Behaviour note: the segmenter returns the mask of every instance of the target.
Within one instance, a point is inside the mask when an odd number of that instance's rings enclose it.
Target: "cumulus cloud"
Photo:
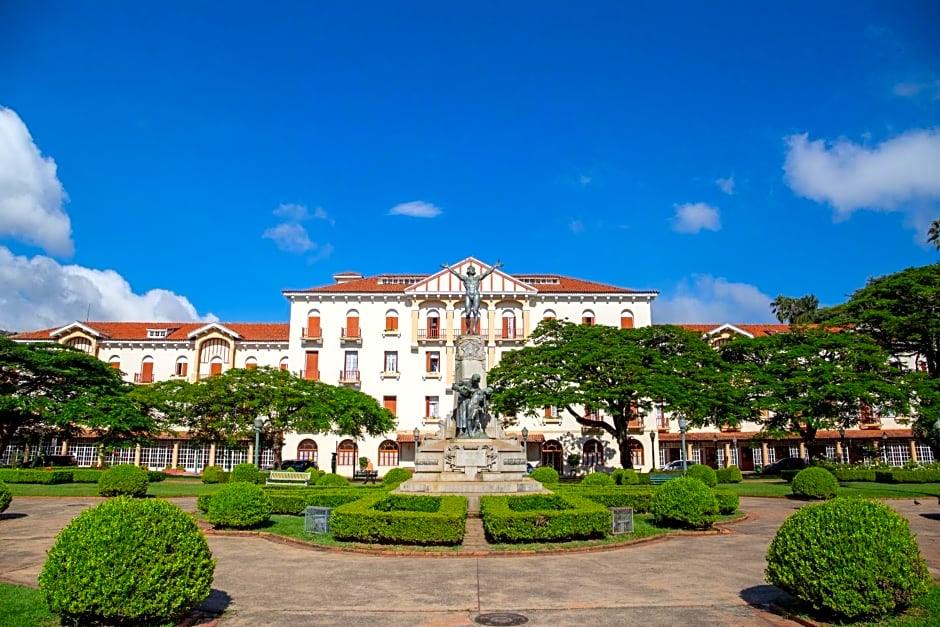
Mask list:
[[[873,146],[862,145],[843,139],[828,143],[822,140],[810,140],[806,133],[786,137],[787,151],[784,168],[786,182],[796,194],[834,207],[838,219],[848,218],[855,210],[865,209],[888,211],[904,210],[913,213],[923,212],[925,204],[938,202],[940,196],[940,128],[913,130]]]
[[[63,208],[67,196],[57,176],[57,166],[53,159],[42,155],[25,124],[13,110],[0,107],[0,237],[9,237],[38,247],[50,254],[61,257],[70,257],[74,251],[70,220]]]
[[[422,201],[413,201],[399,204],[391,208],[388,215],[399,215],[422,218],[433,218],[441,214],[442,210],[433,204]]]
[[[673,218],[673,228],[676,232],[694,234],[704,230],[718,231],[721,227],[719,212],[718,208],[699,202],[674,205],[676,212]]]
[[[153,289],[143,294],[134,293],[129,283],[114,270],[97,270],[75,265],[62,265],[50,257],[39,255],[30,258],[14,255],[8,248],[0,246],[0,328],[23,331],[63,325],[74,320],[83,320],[90,314],[91,319],[105,321],[211,321],[217,318],[211,314],[201,316],[187,298],[163,289]]]
[[[722,192],[728,195],[733,195],[735,191],[735,181],[733,176],[730,176],[726,178],[718,178],[715,182],[716,184]]]
[[[665,292],[653,302],[654,323],[765,323],[776,322],[770,308],[771,297],[752,284],[730,282],[724,278],[716,278],[710,275],[692,275],[691,281],[685,280],[681,282],[670,292]]]
[[[279,249],[286,252],[297,254],[302,254],[312,251],[318,251],[308,259],[311,263],[327,257],[333,252],[333,247],[329,244],[321,245],[312,241],[306,228],[301,222],[309,221],[314,219],[326,221],[332,226],[336,223],[322,207],[316,207],[312,212],[304,205],[287,203],[281,205],[273,211],[274,215],[285,220],[274,227],[267,228],[262,234],[262,238],[272,240]]]

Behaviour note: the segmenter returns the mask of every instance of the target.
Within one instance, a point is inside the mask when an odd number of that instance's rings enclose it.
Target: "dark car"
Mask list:
[[[285,470],[290,468],[298,472],[305,472],[311,468],[318,470],[317,464],[311,460],[283,460],[281,463],[281,469]]]
[[[761,474],[766,475],[771,475],[780,474],[781,471],[788,470],[801,470],[807,467],[807,463],[804,459],[795,457],[788,457],[776,461],[768,465],[762,469]]]
[[[39,455],[30,460],[29,465],[33,467],[44,467],[75,466],[77,465],[77,461],[75,457],[71,455]]]

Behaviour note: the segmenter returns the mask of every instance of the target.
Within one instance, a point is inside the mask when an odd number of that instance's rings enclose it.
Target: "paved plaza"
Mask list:
[[[787,597],[763,581],[764,555],[776,528],[802,503],[786,499],[741,498],[741,506],[750,516],[718,535],[673,537],[614,549],[564,554],[512,556],[390,557],[305,548],[250,536],[209,535],[209,545],[218,561],[212,594],[203,607],[225,611],[222,627],[273,625],[472,625],[477,615],[502,612],[526,616],[528,625],[723,625],[746,626],[793,624],[758,608]],[[72,517],[101,499],[17,497],[0,520],[0,580],[33,586],[56,534]],[[940,577],[940,507],[932,497],[917,505],[911,500],[890,502],[910,522],[934,577]],[[188,511],[195,511],[195,498],[170,499]]]

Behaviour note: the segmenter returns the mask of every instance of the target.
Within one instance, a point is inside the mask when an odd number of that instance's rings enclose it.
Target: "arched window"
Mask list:
[[[246,358],[245,369],[254,369],[258,367],[257,359],[251,355],[250,357]]]
[[[318,465],[318,448],[316,442],[311,439],[304,439],[298,444],[297,451],[297,459],[302,460],[309,460]]]
[[[174,370],[174,375],[180,377],[185,377],[188,372],[188,360],[186,356],[181,356],[176,359]]]
[[[75,348],[89,354],[92,352],[92,344],[91,340],[85,337],[76,337],[65,342],[65,345]]]
[[[631,439],[631,458],[634,468],[641,468],[644,464],[645,458],[644,449],[641,443]]]
[[[211,376],[220,375],[222,372],[223,367],[223,363],[222,358],[217,356],[212,358],[209,365],[209,373]]]
[[[563,472],[563,446],[556,440],[549,440],[544,442],[541,448],[541,460],[540,465],[543,467],[549,467],[554,469],[559,472]]]
[[[582,324],[589,326],[594,326],[596,323],[595,313],[591,310],[585,310],[582,314]]]
[[[396,442],[389,440],[385,440],[379,445],[378,452],[378,465],[380,466],[393,467],[398,465],[399,459],[399,447]]]
[[[583,444],[583,464],[585,468],[592,468],[596,466],[600,466],[604,464],[604,449],[602,443],[595,439],[590,439]]]
[[[427,313],[427,320],[426,339],[440,339],[442,336],[442,331],[439,312],[435,310],[429,310]]]
[[[337,448],[337,466],[356,466],[357,447],[354,441],[349,439],[346,439],[341,442]]]
[[[385,331],[391,333],[395,332],[399,330],[399,322],[398,315],[397,311],[393,310],[388,310],[385,315]]]
[[[285,356],[280,359],[279,364],[279,369],[282,370],[288,370],[288,357]]]
[[[633,313],[629,310],[622,310],[620,317],[620,329],[630,329],[634,328],[634,320]]]
[[[557,315],[554,310],[550,309],[547,309],[543,314],[542,319],[545,320],[553,320],[557,319]]]
[[[108,362],[110,367],[119,371],[121,367],[120,357],[116,355],[109,358]]]
[[[343,329],[342,333],[342,337],[348,339],[358,339],[361,337],[360,330],[360,322],[358,310],[351,310],[347,312],[346,319],[346,325]]]
[[[304,329],[302,339],[318,339],[322,337],[321,322],[320,314],[318,310],[311,310],[308,314],[306,328]]]
[[[146,356],[142,359],[140,371],[135,376],[135,383],[152,383],[154,379],[153,371],[154,362],[152,356]]]
[[[504,339],[513,339],[517,337],[516,332],[516,316],[514,310],[504,310],[501,315],[502,323],[500,337]]]

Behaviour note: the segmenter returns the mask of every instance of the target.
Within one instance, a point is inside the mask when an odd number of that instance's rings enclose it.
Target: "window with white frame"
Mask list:
[[[919,462],[924,463],[932,463],[934,460],[935,462],[932,451],[929,446],[925,443],[921,442],[917,442],[915,446],[916,448],[917,458]]]
[[[426,356],[426,371],[430,373],[437,373],[441,371],[441,362],[440,351],[427,351]]]
[[[902,466],[908,461],[910,461],[910,447],[905,443],[888,443],[885,447],[885,455],[888,465],[893,466]]]
[[[438,418],[440,413],[440,402],[438,396],[426,396],[426,417]]]
[[[384,351],[384,361],[383,372],[388,373],[398,373],[398,351]]]

